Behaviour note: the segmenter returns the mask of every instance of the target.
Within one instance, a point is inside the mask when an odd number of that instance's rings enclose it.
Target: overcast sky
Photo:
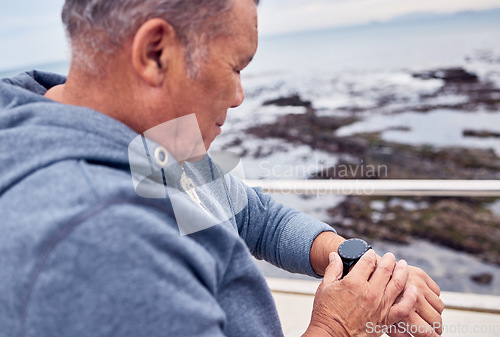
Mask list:
[[[398,16],[413,13],[428,12],[449,13],[467,10],[479,10],[493,8],[500,8],[500,0],[261,0],[261,5],[259,9],[260,31],[261,36],[272,35],[291,32],[365,23],[376,21],[385,21]],[[2,0],[0,15],[0,70],[27,66],[64,60],[68,55],[64,33],[60,21],[60,11],[64,0],[18,0],[10,2]]]
[[[331,27],[360,24],[375,21],[386,21],[401,15],[430,12],[439,13],[452,13],[467,10],[480,10],[500,7],[500,0],[262,0],[259,17],[261,34],[276,34],[294,31],[309,30]]]

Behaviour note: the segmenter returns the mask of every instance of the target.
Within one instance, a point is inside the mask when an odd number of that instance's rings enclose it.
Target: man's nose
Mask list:
[[[231,108],[235,108],[242,104],[242,101],[243,103],[245,97],[244,90],[241,83],[241,80],[239,80],[236,88],[236,92],[234,100],[232,106],[231,104]]]

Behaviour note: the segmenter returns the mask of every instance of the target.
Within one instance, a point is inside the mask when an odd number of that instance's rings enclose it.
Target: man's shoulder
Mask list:
[[[29,70],[21,73],[15,76],[6,78],[2,78],[0,81],[0,87],[8,88],[7,87],[29,90],[29,92],[38,94],[39,95],[43,95],[47,90],[47,89],[56,85],[62,84],[66,82],[66,77],[55,73],[44,72],[36,70]]]

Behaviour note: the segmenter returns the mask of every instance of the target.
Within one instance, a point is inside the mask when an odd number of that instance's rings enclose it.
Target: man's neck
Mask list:
[[[98,111],[122,122],[135,129],[136,125],[131,119],[133,108],[130,95],[127,93],[129,88],[121,88],[121,83],[128,83],[123,79],[115,79],[110,85],[107,75],[100,78],[91,77],[74,70],[70,70],[66,83],[61,85],[54,86],[47,91],[44,96],[57,102],[65,104],[89,108]]]

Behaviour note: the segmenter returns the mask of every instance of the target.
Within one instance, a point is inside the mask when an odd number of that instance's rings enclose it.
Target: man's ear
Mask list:
[[[133,38],[132,47],[132,64],[134,69],[139,76],[150,85],[155,86],[161,85],[166,75],[169,65],[173,57],[178,54],[178,50],[180,43],[177,39],[175,31],[169,23],[162,19],[156,18],[147,21],[140,27]]]

